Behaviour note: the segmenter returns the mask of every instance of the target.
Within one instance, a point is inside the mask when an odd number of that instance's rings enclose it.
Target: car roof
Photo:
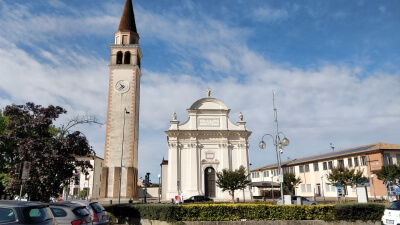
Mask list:
[[[90,202],[86,200],[71,200],[70,202],[84,205],[88,205],[93,204],[98,202]]]
[[[62,201],[60,202],[58,202],[50,203],[50,207],[55,206],[66,207],[73,208],[82,207],[86,207],[82,205],[77,203],[69,202],[70,201],[66,202]]]
[[[38,202],[26,201],[7,200],[0,200],[0,206],[8,206],[13,207],[11,206],[18,207],[22,207],[39,206],[47,206],[50,204]]]

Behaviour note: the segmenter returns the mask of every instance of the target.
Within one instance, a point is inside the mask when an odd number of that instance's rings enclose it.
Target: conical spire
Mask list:
[[[122,15],[119,26],[118,31],[131,31],[135,33],[137,33],[136,25],[135,21],[133,8],[131,0],[126,0],[122,14]]]

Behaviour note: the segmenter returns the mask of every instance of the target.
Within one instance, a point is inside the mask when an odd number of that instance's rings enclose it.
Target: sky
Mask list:
[[[285,160],[332,151],[330,143],[338,150],[379,142],[400,144],[400,1],[394,0],[377,1],[357,0],[313,1],[257,0],[133,0],[137,29],[140,36],[139,43],[143,53],[140,110],[139,159],[139,177],[144,177],[146,172],[151,172],[152,182],[157,183],[161,160],[168,157],[166,131],[169,127],[173,112],[176,111],[180,123],[187,122],[187,109],[197,100],[206,97],[206,89],[211,88],[211,96],[221,100],[231,109],[230,120],[235,124],[239,119],[239,112],[243,113],[247,128],[253,134],[249,137],[251,170],[277,161],[272,139],[266,139],[267,149],[259,149],[258,144],[264,134],[276,135],[276,125],[274,118],[272,93],[275,92],[275,103],[280,131],[290,140],[281,157]],[[19,0],[0,0],[0,109],[10,104],[24,104],[29,101],[43,106],[58,105],[69,111],[56,122],[61,125],[73,117],[89,114],[105,123],[106,119],[110,51],[109,44],[113,44],[125,0],[43,0],[39,1]],[[104,157],[105,125],[82,125],[74,128],[83,132],[99,157]]]

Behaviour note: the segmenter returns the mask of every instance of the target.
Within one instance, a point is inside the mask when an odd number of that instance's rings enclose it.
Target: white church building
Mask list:
[[[249,173],[249,148],[248,139],[251,134],[246,128],[242,113],[238,117],[239,121],[235,124],[230,121],[229,116],[230,109],[221,101],[215,98],[210,98],[210,90],[207,90],[207,97],[198,100],[187,110],[188,114],[188,120],[181,124],[174,112],[170,127],[166,132],[168,143],[168,161],[164,160],[161,164],[162,170],[162,199],[165,200],[175,199],[179,194],[185,199],[195,195],[204,195],[217,201],[228,201],[232,199],[228,191],[224,192],[216,186],[217,172],[221,172],[223,169],[234,170],[243,165]],[[250,188],[244,190],[235,192],[235,197],[241,201],[244,199],[251,199]]]

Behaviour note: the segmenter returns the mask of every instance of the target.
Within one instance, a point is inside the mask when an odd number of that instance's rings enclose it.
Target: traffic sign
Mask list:
[[[339,187],[337,189],[337,193],[338,197],[341,197],[343,194],[343,189]]]

